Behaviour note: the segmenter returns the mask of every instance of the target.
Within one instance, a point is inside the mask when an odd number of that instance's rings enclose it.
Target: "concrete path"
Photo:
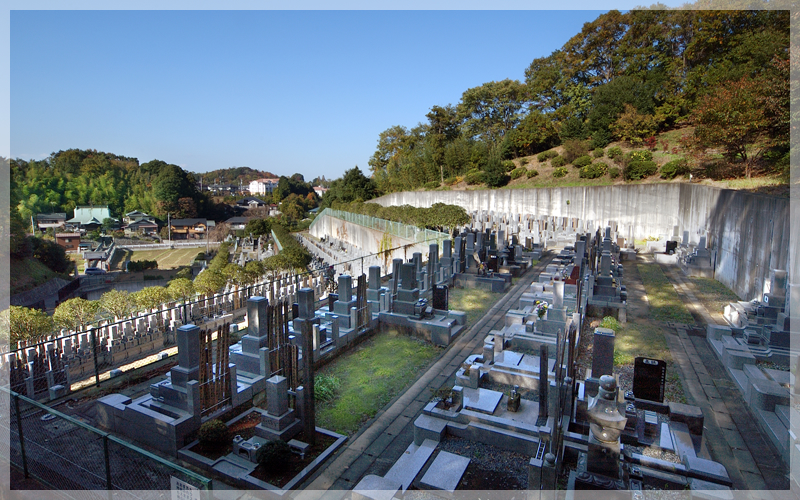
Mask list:
[[[516,308],[521,295],[546,267],[553,257],[546,257],[524,275],[519,280],[481,319],[447,348],[436,362],[407,390],[376,416],[368,427],[350,439],[347,445],[324,470],[303,485],[306,490],[297,492],[292,497],[307,500],[320,498],[338,500],[356,485],[362,477],[368,474],[384,475],[402,454],[413,440],[413,422],[431,398],[431,389],[438,389],[448,382],[454,380],[455,373],[465,358],[474,353],[481,352],[484,339],[492,329],[501,328],[504,324],[506,312],[511,308]]]
[[[666,340],[675,361],[680,370],[681,379],[688,403],[700,407],[704,416],[704,444],[711,458],[725,466],[736,489],[749,491],[750,498],[782,498],[787,492],[763,490],[785,490],[789,488],[788,469],[780,460],[780,455],[761,433],[754,417],[745,403],[740,393],[709,345],[705,337],[706,324],[716,324],[715,319],[696,297],[693,285],[676,266],[660,266],[698,325],[670,323],[664,328]],[[641,280],[635,266],[625,266],[626,281],[641,286]],[[642,301],[643,295],[629,293],[629,304]],[[645,262],[653,262],[652,256],[638,256]],[[634,306],[641,308],[641,303]]]

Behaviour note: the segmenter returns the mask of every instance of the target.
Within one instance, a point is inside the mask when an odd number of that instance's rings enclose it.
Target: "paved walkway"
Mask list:
[[[785,496],[785,492],[771,492],[763,490],[785,490],[789,488],[788,469],[780,460],[780,455],[761,433],[755,418],[744,401],[741,394],[712,350],[705,337],[706,325],[718,323],[695,295],[693,285],[677,267],[661,265],[662,269],[698,325],[688,325],[673,323],[664,328],[666,340],[675,361],[681,372],[681,379],[688,403],[700,407],[704,416],[704,444],[711,458],[725,466],[732,480],[734,488],[741,490],[751,490],[748,495],[753,498],[773,498]],[[638,290],[644,291],[636,266],[631,263],[625,266],[626,285],[638,293],[629,293],[629,306],[638,312],[646,309],[646,296]],[[653,262],[652,256],[638,256],[643,262]]]
[[[413,422],[431,398],[431,389],[437,389],[454,380],[455,373],[465,358],[474,353],[482,352],[483,341],[492,329],[501,328],[504,324],[506,312],[511,308],[516,308],[521,295],[546,267],[552,257],[546,257],[529,271],[485,314],[483,318],[446,349],[441,356],[414,384],[373,419],[371,425],[350,439],[349,443],[324,470],[304,484],[305,491],[295,493],[295,498],[306,499],[322,498],[336,500],[341,498],[358,483],[361,478],[368,474],[384,475],[413,441]]]

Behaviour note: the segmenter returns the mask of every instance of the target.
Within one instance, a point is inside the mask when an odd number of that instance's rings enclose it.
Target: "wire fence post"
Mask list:
[[[23,433],[21,413],[20,414],[19,396],[16,394],[12,394],[14,401],[20,447],[21,457],[22,457],[23,473],[25,478],[28,478],[29,476],[25,446]]]
[[[90,327],[89,332],[91,340],[91,345],[93,354],[93,358],[95,375],[95,383],[98,388],[100,383],[99,376],[99,369],[97,353],[97,342],[95,336],[95,331],[94,327]]]
[[[109,499],[112,499],[111,490],[113,489],[111,475],[111,470],[109,452],[108,436],[107,434],[103,436],[103,441],[104,455],[106,474],[106,480]]]

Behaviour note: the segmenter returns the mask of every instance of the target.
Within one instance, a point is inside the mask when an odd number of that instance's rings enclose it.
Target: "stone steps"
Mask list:
[[[390,481],[400,484],[402,492],[405,493],[416,477],[431,457],[438,443],[431,439],[425,439],[422,444],[418,446],[412,443],[386,474],[384,478]]]

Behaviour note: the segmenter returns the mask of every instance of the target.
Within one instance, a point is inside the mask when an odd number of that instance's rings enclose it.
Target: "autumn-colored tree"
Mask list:
[[[101,310],[105,311],[112,315],[112,317],[122,318],[130,313],[134,309],[135,304],[129,292],[117,290],[111,290],[103,294],[99,300]]]
[[[56,325],[62,327],[71,329],[75,331],[81,331],[89,324],[95,320],[96,316],[100,309],[100,303],[97,301],[91,301],[80,298],[73,298],[65,301],[58,305],[55,310],[53,315],[53,319]]]
[[[610,127],[615,136],[621,140],[627,141],[634,145],[638,145],[642,143],[644,139],[653,136],[657,129],[657,125],[653,116],[644,114],[639,112],[631,104],[626,104],[624,111]]]
[[[3,318],[4,322],[8,321],[8,325],[11,345],[15,346],[17,342],[25,340],[33,340],[53,332],[54,326],[54,320],[42,310],[16,306],[10,306],[9,310],[6,311]]]

